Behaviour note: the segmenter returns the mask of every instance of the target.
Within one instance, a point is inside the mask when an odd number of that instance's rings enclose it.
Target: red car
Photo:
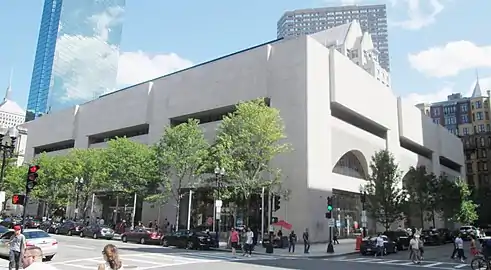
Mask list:
[[[142,244],[161,244],[161,240],[163,236],[164,235],[160,232],[150,228],[140,227],[135,227],[133,230],[127,231],[121,235],[121,238],[122,242],[134,242]]]

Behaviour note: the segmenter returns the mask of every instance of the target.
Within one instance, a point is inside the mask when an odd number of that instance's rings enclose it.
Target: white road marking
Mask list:
[[[64,244],[63,247],[67,247],[80,249],[89,250],[94,250],[94,247],[79,246],[77,245],[70,245]]]
[[[90,260],[94,260],[101,259],[101,257],[95,257],[91,258],[83,258],[71,260],[58,262],[50,262],[49,264],[53,265],[62,264],[67,264],[80,262]]]
[[[58,264],[61,265],[73,267],[87,269],[91,269],[93,270],[94,268],[94,266],[77,265],[75,265],[77,264]]]
[[[401,261],[399,260],[391,260],[387,261],[382,261],[378,263],[385,264],[391,264],[396,263]]]
[[[433,267],[444,264],[441,262],[437,262],[435,263],[424,265],[421,266],[423,267]]]
[[[468,266],[468,264],[461,264],[453,267],[458,269],[462,268]]]
[[[400,263],[396,265],[412,265],[415,263],[411,262],[407,262],[405,263]]]

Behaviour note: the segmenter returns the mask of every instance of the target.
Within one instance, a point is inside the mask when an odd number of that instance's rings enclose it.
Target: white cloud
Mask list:
[[[135,84],[174,72],[194,65],[191,61],[183,58],[174,53],[167,54],[149,55],[139,51],[137,52],[126,52],[122,53],[119,59],[119,67],[117,79],[118,85],[123,86]]]
[[[445,46],[429,48],[428,50],[423,51],[413,54],[409,54],[408,57],[409,62],[413,68],[426,75],[432,77],[436,77],[440,78],[450,76],[454,76],[465,70],[487,67],[491,67],[491,46],[479,46],[469,41],[461,41],[448,42]]]
[[[436,21],[436,17],[443,11],[444,7],[441,0],[391,0],[392,7],[394,7],[403,2],[407,5],[407,14],[408,18],[406,20],[398,21],[394,22],[394,25],[410,30],[418,30],[432,24]]]

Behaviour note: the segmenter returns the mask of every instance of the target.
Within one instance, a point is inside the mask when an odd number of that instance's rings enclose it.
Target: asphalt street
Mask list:
[[[386,270],[394,270],[404,268],[411,269],[415,267],[420,267],[428,269],[439,269],[450,270],[469,269],[469,263],[463,264],[449,258],[452,251],[452,245],[432,247],[426,247],[425,260],[422,265],[414,265],[408,259],[409,251],[401,251],[397,254],[392,254],[379,259],[372,256],[351,255],[325,259],[321,258],[316,259],[299,257],[291,258],[275,255],[261,255],[255,254],[250,258],[239,256],[233,257],[230,252],[208,251],[193,251],[156,246],[125,243],[118,241],[111,241],[86,238],[83,239],[77,236],[67,236],[53,235],[59,242],[58,253],[50,264],[61,270],[76,269],[97,269],[97,265],[103,262],[102,255],[102,249],[108,243],[117,244],[125,269],[136,269],[143,270],[176,269],[181,270],[193,268],[193,270],[243,270],[250,269],[267,270],[280,269],[323,270],[327,268],[335,270],[348,270],[352,269],[375,270],[381,269]],[[8,264],[6,260],[0,262],[0,269],[5,269]]]

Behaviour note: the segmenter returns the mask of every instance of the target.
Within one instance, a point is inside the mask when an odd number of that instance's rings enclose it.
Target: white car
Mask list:
[[[42,230],[36,229],[25,229],[23,233],[26,239],[26,246],[35,246],[41,248],[43,256],[46,261],[50,261],[56,255],[58,248],[58,244],[57,240],[50,236],[49,234]],[[12,229],[0,236],[0,256],[9,256],[9,245],[10,239],[14,233]]]

